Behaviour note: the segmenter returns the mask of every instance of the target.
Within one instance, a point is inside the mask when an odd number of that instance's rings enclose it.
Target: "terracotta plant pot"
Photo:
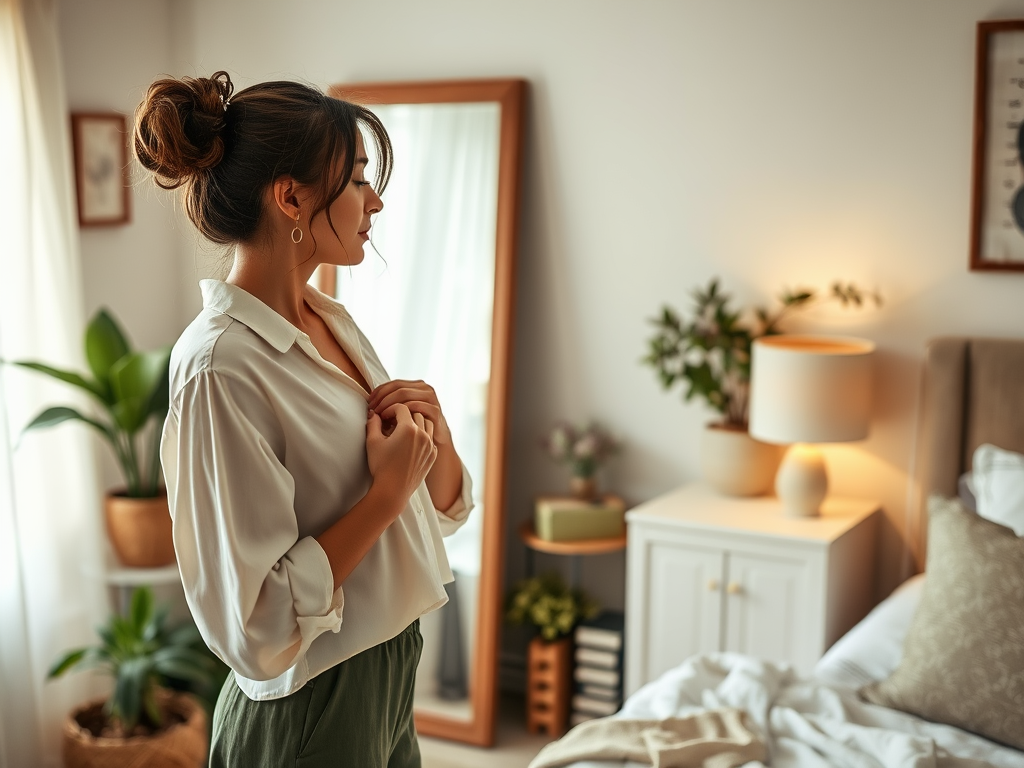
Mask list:
[[[717,424],[708,424],[704,431],[701,454],[702,470],[705,481],[721,494],[729,496],[757,496],[767,493],[772,487],[783,452],[783,447],[754,440],[745,429]]]
[[[127,768],[137,766],[149,768],[199,768],[205,764],[208,747],[206,717],[204,710],[197,700],[185,694],[162,690],[157,692],[157,699],[165,718],[173,718],[178,721],[166,729],[148,736],[134,736],[127,738],[96,736],[88,726],[103,720],[102,708],[106,700],[94,700],[72,711],[65,721],[62,739],[62,755],[65,768]]]
[[[169,565],[175,561],[172,537],[172,527],[166,494],[153,498],[134,498],[114,493],[105,496],[105,515],[108,535],[118,559],[125,566],[141,568],[154,568]]]
[[[545,730],[551,737],[559,737],[567,731],[570,699],[572,660],[572,638],[568,636],[552,641],[547,641],[538,636],[531,640],[528,650],[527,711],[527,730],[533,734]]]

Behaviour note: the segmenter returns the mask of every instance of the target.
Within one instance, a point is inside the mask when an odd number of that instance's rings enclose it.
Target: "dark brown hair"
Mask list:
[[[258,233],[263,214],[263,192],[276,178],[286,175],[314,189],[314,208],[305,219],[307,223],[324,210],[333,231],[329,207],[350,182],[355,160],[356,131],[364,125],[375,145],[377,158],[376,190],[382,193],[392,168],[392,148],[386,132],[378,117],[363,107],[325,95],[317,89],[297,82],[271,81],[248,87],[232,97],[233,86],[227,73],[219,70],[209,78],[162,79],[153,83],[135,113],[134,152],[140,163],[154,174],[156,183],[164,189],[184,188],[184,207],[189,217],[204,236],[219,245],[251,241]],[[331,171],[341,161],[341,177],[334,178]]]

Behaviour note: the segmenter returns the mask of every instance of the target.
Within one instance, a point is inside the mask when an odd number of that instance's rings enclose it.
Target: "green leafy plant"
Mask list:
[[[155,695],[158,688],[172,681],[186,681],[206,687],[218,672],[209,655],[202,650],[202,639],[194,625],[187,623],[172,630],[166,628],[167,606],[155,606],[151,588],[145,587],[134,590],[128,615],[113,614],[105,625],[97,628],[101,644],[71,651],[57,661],[48,672],[48,679],[57,678],[72,669],[100,668],[111,675],[115,684],[113,693],[106,703],[104,711],[110,722],[111,734],[120,737],[158,730],[163,720]]]
[[[134,351],[120,326],[105,309],[100,309],[88,324],[84,340],[85,354],[91,374],[83,374],[62,370],[35,361],[17,361],[13,364],[44,374],[85,391],[100,406],[104,418],[92,418],[69,406],[49,407],[39,414],[25,427],[25,431],[53,426],[69,420],[80,421],[96,429],[113,448],[126,483],[128,496],[142,498],[160,495],[159,430],[169,408],[169,384],[168,377],[170,346],[147,352]],[[154,422],[155,426],[150,432],[148,450],[142,450],[147,426]]]
[[[592,618],[599,610],[599,606],[580,591],[568,589],[558,576],[552,573],[524,580],[518,583],[508,596],[505,614],[506,622],[515,625],[529,624],[538,628],[542,637],[550,641],[569,634],[581,620]]]
[[[861,307],[868,301],[881,306],[882,299],[878,292],[866,291],[851,283],[834,282],[826,293],[811,289],[783,290],[777,298],[778,306],[773,309],[755,307],[745,318],[743,312],[734,310],[730,304],[731,297],[720,290],[718,278],[713,278],[706,288],[694,290],[693,319],[685,319],[670,306],[663,306],[661,315],[650,320],[657,330],[648,341],[648,353],[641,361],[653,368],[664,389],[669,389],[678,382],[686,382],[685,401],[698,397],[721,414],[725,426],[746,429],[748,417],[748,400],[752,343],[758,337],[780,334],[782,321],[795,312],[820,301],[835,300],[844,306]]]

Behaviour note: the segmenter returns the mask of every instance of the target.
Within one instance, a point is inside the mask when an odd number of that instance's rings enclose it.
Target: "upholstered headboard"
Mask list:
[[[931,341],[927,347],[920,421],[919,460],[922,504],[917,542],[920,562],[923,566],[927,532],[925,505],[929,494],[956,495],[958,477],[970,468],[971,456],[980,444],[988,442],[1009,450],[1024,453],[1024,339],[941,337]]]

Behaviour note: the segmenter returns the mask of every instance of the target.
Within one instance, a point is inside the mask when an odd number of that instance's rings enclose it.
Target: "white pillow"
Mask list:
[[[972,476],[977,505],[977,512],[981,517],[1010,528],[1019,536],[1024,536],[1024,455],[1005,450],[990,444],[983,444],[976,449],[973,457]]]
[[[825,653],[814,668],[814,676],[821,682],[834,687],[858,688],[868,683],[886,679],[898,666],[902,658],[903,642],[923,591],[924,575],[918,574],[903,583]]]

